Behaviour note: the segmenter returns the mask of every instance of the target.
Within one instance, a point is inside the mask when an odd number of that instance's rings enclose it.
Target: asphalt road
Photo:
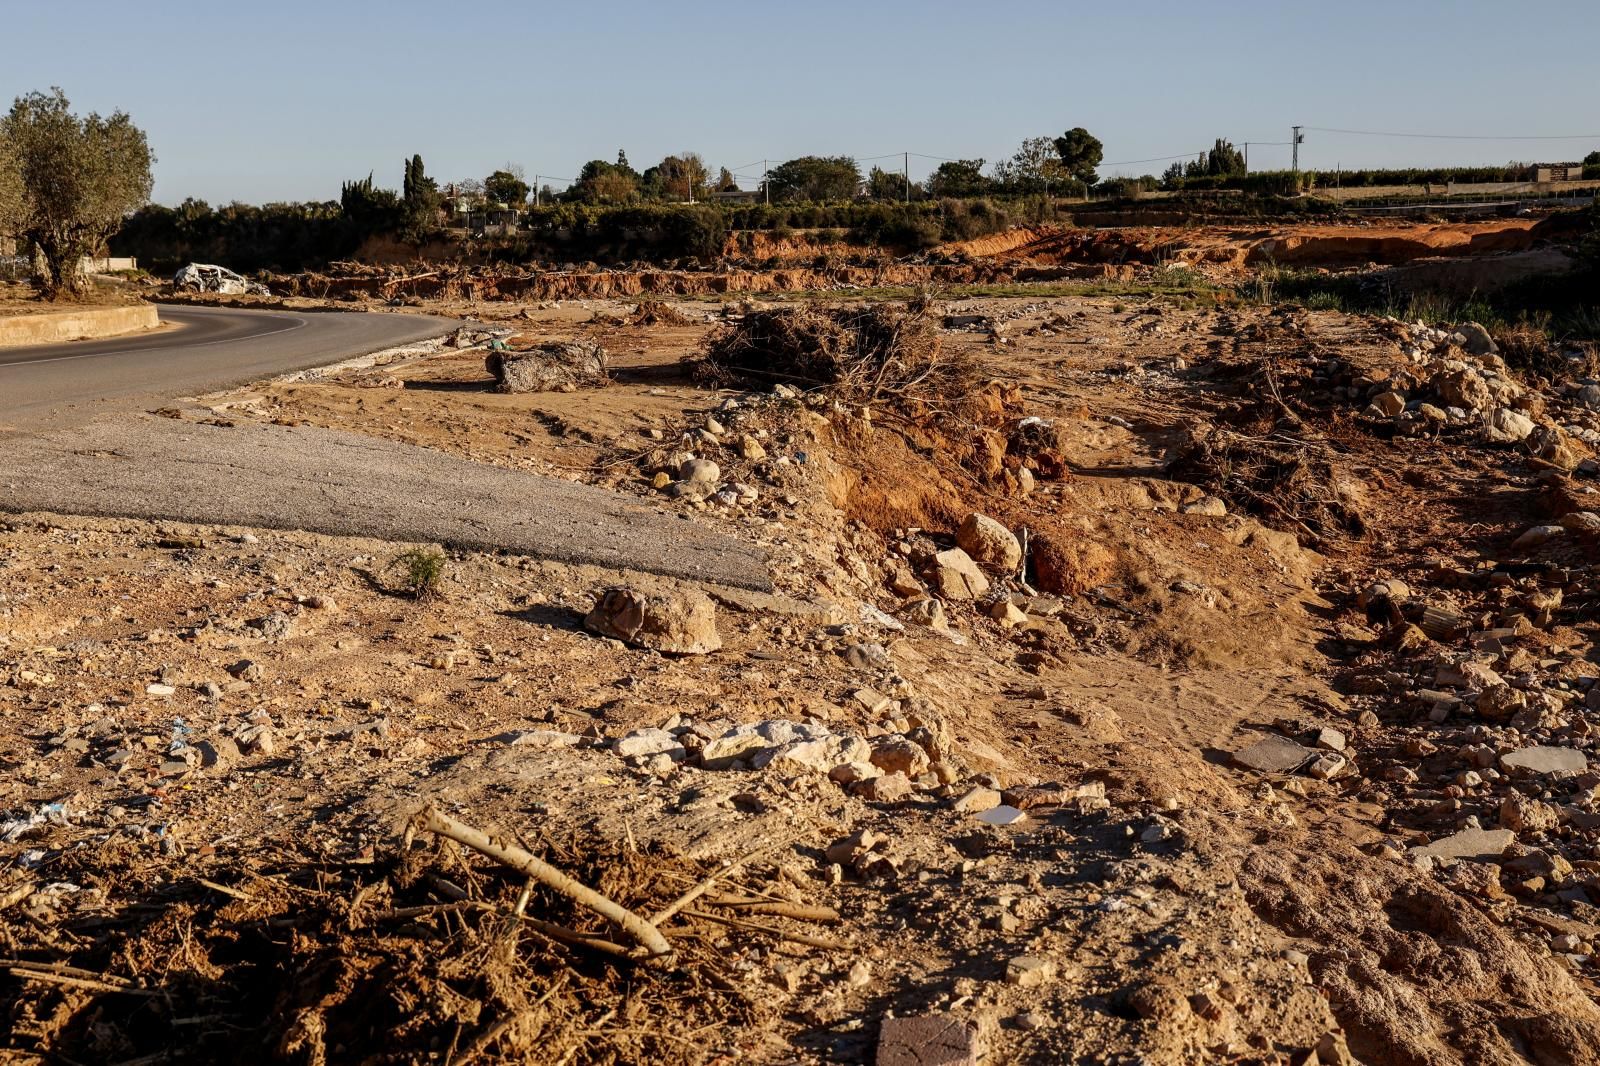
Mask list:
[[[250,424],[218,426],[144,413],[172,397],[208,392],[286,372],[326,364],[442,334],[456,323],[410,315],[258,312],[186,307],[161,310],[180,328],[127,339],[0,351],[0,510],[183,521],[206,525],[289,529],[498,551],[765,591],[772,588],[763,553],[754,546],[626,495],[453,458],[429,449],[324,429]]]
[[[406,314],[360,313],[303,313],[162,305],[159,316],[170,328],[129,337],[0,350],[0,428],[45,428],[80,422],[110,410],[137,409],[162,399],[211,391],[282,373],[330,363],[441,335],[457,324],[449,320]]]

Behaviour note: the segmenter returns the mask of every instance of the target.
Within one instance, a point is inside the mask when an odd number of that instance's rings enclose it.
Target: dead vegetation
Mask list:
[[[60,862],[55,875],[98,881],[94,900],[66,911],[42,889],[18,901],[34,921],[5,926],[10,979],[0,985],[0,1007],[18,1048],[31,1045],[74,1061],[209,1062],[225,1055],[238,1062],[450,1062],[529,1060],[569,1063],[699,1063],[735,1051],[718,1040],[761,1040],[754,1003],[723,970],[726,937],[835,949],[844,945],[813,931],[840,918],[831,908],[793,900],[793,886],[745,887],[758,879],[745,863],[709,864],[594,841],[540,842],[543,859],[440,814],[425,812],[389,853],[348,863],[293,855],[205,867],[203,874],[179,874],[152,895],[98,865],[105,858],[80,849]],[[625,926],[597,914],[596,900],[625,915]]]
[[[969,355],[948,350],[941,344],[936,320],[923,305],[914,310],[896,305],[878,304],[823,308],[786,308],[755,310],[709,337],[694,371],[697,380],[712,386],[789,384],[808,389],[826,387],[842,399],[863,403],[890,397],[960,397],[979,381],[975,363]]]
[[[1248,513],[1304,536],[1306,545],[1319,547],[1340,539],[1365,536],[1369,526],[1359,484],[1341,472],[1336,452],[1326,439],[1274,430],[1260,434],[1248,434],[1208,424],[1190,426],[1183,441],[1174,449],[1168,471],[1173,477],[1199,484],[1229,504],[1231,509]]]

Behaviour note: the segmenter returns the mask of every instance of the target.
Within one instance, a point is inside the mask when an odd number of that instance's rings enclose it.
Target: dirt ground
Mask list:
[[[939,307],[941,351],[979,369],[971,395],[846,401],[827,388],[705,387],[691,365],[707,339],[756,307],[684,302],[666,324],[635,323],[633,302],[494,303],[490,328],[513,351],[582,338],[607,349],[610,383],[545,394],[496,392],[477,325],[436,355],[204,397],[183,418],[333,426],[642,496],[756,543],[769,554],[775,596],[709,588],[722,647],[704,656],[654,652],[592,633],[583,620],[607,587],[682,592],[673,582],[495,554],[449,553],[432,596],[406,594],[404,546],[290,533],[21,515],[0,538],[0,947],[7,1053],[20,1062],[789,1062],[882,1062],[894,1017],[948,1019],[964,1049],[947,1061],[1130,1063],[1600,1063],[1595,951],[1600,931],[1600,773],[1588,768],[1600,706],[1596,534],[1600,403],[1573,373],[1535,380],[1462,348],[1468,338],[1376,319],[1155,297],[969,299]],[[428,810],[497,835],[647,916],[719,872],[708,891],[656,923],[676,950],[667,962],[618,957],[619,927],[421,822]],[[950,585],[938,561],[971,511],[994,518],[1027,542],[1022,567],[987,566],[985,593]],[[711,757],[755,727],[771,760]],[[817,745],[871,749],[871,763],[807,763]],[[716,492],[681,490],[691,459],[717,463]],[[1484,428],[1519,424],[1502,410],[1539,424],[1513,443]],[[1246,750],[1273,737],[1288,759],[1257,761]]]
[[[95,285],[91,292],[80,299],[45,303],[39,299],[37,291],[30,282],[0,282],[0,317],[8,317],[59,312],[66,310],[78,310],[87,308],[117,306],[138,301],[138,294],[128,287],[114,281]]]

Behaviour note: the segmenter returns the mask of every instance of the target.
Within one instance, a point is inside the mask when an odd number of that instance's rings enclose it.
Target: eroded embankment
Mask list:
[[[272,290],[288,295],[319,298],[361,296],[389,299],[409,296],[425,299],[536,300],[627,298],[645,295],[693,296],[738,293],[792,292],[830,288],[1038,282],[1121,276],[1099,264],[1062,264],[964,263],[960,264],[894,264],[813,269],[702,271],[649,270],[643,271],[556,271],[507,274],[438,271],[411,275],[378,275],[333,278],[311,273],[273,279]]]

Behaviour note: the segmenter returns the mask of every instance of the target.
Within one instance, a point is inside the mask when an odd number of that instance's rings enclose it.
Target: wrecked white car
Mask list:
[[[173,279],[174,288],[180,291],[203,292],[236,295],[271,296],[270,291],[265,285],[251,281],[239,274],[217,265],[207,264],[189,264],[178,271]]]

